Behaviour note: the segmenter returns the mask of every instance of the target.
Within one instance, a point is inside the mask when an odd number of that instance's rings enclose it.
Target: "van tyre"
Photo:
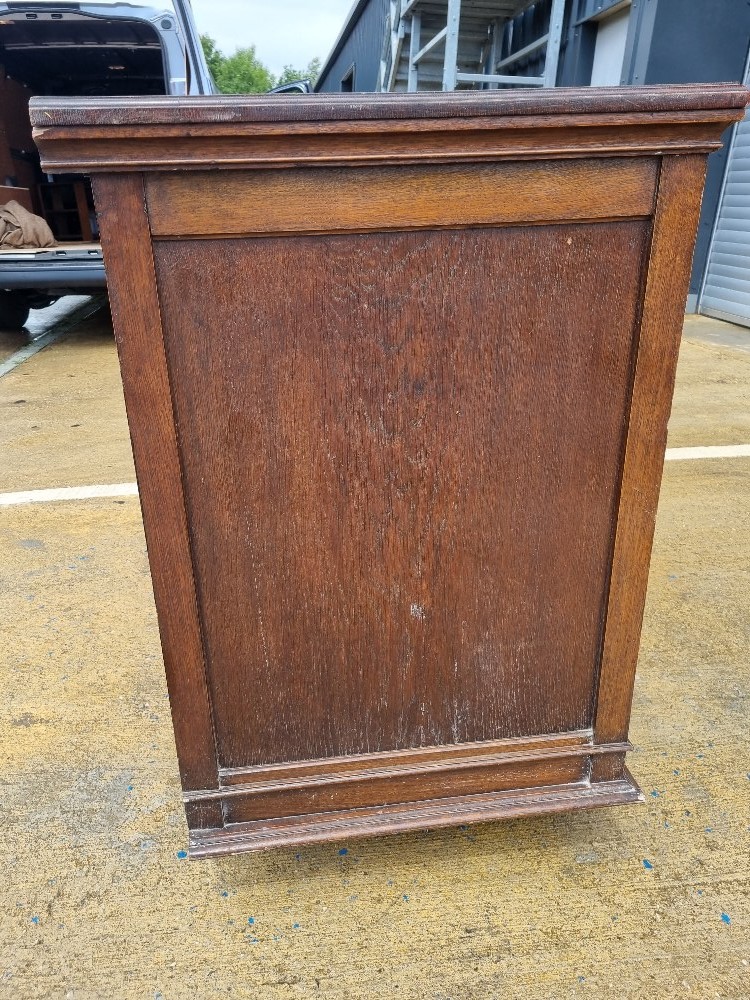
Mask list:
[[[30,310],[30,305],[27,295],[23,292],[0,290],[0,329],[17,331],[22,329],[28,318]]]

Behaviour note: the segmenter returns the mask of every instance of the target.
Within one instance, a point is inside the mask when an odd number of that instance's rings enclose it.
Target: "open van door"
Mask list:
[[[53,246],[0,247],[0,329],[18,329],[24,325],[30,308],[42,308],[64,294],[87,294],[103,290],[106,280],[90,183],[82,176],[45,174],[41,169],[29,122],[28,103],[31,96],[125,96],[207,94],[215,92],[188,0],[174,0],[171,9],[113,2],[0,2],[0,205],[14,202],[46,221],[57,243]]]

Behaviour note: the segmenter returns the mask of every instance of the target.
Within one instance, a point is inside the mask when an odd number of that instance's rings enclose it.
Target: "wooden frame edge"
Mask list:
[[[599,745],[626,739],[634,684],[667,433],[683,319],[706,170],[705,155],[663,156],[659,179],[643,309],[640,324],[622,476],[596,703],[594,707],[594,741]]]
[[[262,170],[226,173],[219,185],[213,172],[161,173],[147,178],[145,186],[151,232],[155,239],[227,238],[335,233],[546,224],[628,219],[653,216],[659,165],[654,157],[614,157],[601,159],[594,165],[581,158],[539,162],[526,160],[488,164],[479,170],[461,165],[439,165],[362,167],[357,171]]]
[[[140,173],[94,179],[93,184],[98,215],[107,222],[102,227],[102,248],[108,275],[115,278],[109,285],[114,328],[124,387],[153,583],[183,788],[201,788],[218,782],[218,765],[206,674],[174,416],[171,410],[171,395],[143,181]],[[215,826],[222,818],[217,805],[201,804],[200,810],[192,810],[205,826]],[[135,411],[150,413],[147,421],[132,418]],[[112,236],[127,231],[130,238],[125,242]]]

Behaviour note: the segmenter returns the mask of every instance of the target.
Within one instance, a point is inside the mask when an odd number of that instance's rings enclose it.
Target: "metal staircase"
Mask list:
[[[493,89],[510,86],[555,86],[566,0],[551,0],[549,22],[547,32],[515,51],[512,44],[512,21],[534,5],[534,0],[390,0],[377,90],[382,92],[469,89]],[[536,76],[514,74],[513,68],[538,56],[544,50],[543,70]]]

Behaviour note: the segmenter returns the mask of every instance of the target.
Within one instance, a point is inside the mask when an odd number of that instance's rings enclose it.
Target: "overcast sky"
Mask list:
[[[315,57],[325,60],[343,25],[354,0],[251,0],[191,0],[195,18],[199,32],[213,37],[224,54],[231,54],[236,48],[255,45],[258,56],[277,76],[288,63],[301,70]]]

